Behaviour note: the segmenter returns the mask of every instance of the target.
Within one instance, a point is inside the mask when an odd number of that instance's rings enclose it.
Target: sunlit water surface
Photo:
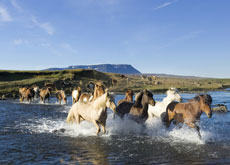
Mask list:
[[[79,125],[73,124],[67,124],[65,121],[69,110],[71,106],[71,100],[69,96],[67,105],[60,105],[56,103],[56,99],[52,98],[50,104],[43,104],[36,102],[31,104],[25,103],[19,103],[18,100],[10,100],[0,101],[0,164],[59,164],[150,164],[221,164],[230,164],[230,114],[214,114],[210,120],[204,113],[201,117],[200,128],[201,126],[201,141],[194,130],[189,128],[185,125],[180,129],[173,125],[167,130],[159,119],[155,119],[147,125],[141,125],[133,121],[126,118],[123,120],[117,117],[113,118],[112,111],[108,110],[107,129],[107,134],[96,136],[96,129],[93,124],[85,121]],[[225,103],[229,110],[230,106],[230,92],[209,92],[213,98],[213,104]],[[165,94],[154,94],[155,100],[160,101],[165,97]],[[195,94],[181,94],[185,101],[195,96]],[[116,101],[124,97],[123,95],[115,95]]]

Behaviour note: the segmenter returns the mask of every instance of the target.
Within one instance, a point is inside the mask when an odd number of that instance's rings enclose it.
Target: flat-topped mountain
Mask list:
[[[101,64],[97,65],[82,65],[70,66],[66,68],[49,68],[45,70],[53,71],[58,70],[75,69],[92,69],[102,72],[116,73],[123,74],[141,74],[141,72],[136,69],[131,65],[127,64]]]

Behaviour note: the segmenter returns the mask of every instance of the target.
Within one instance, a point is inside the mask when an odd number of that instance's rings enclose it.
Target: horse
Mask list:
[[[212,98],[210,95],[206,94],[201,94],[194,97],[194,98],[185,103],[172,102],[167,106],[166,113],[164,120],[166,127],[169,127],[172,120],[174,119],[176,124],[181,123],[186,123],[189,127],[194,128],[195,128],[198,134],[199,138],[201,138],[199,125],[198,127],[197,123],[200,121],[200,117],[203,112],[205,112],[208,117],[211,118],[212,116],[211,103],[212,105]]]
[[[94,89],[93,100],[97,99],[99,97],[105,93],[105,89],[104,85],[100,82],[97,82],[95,85]]]
[[[151,120],[154,117],[162,118],[163,119],[166,112],[166,109],[169,103],[171,103],[173,101],[181,102],[182,99],[178,92],[179,92],[176,88],[172,88],[170,89],[166,92],[167,96],[164,98],[162,102],[156,102],[156,105],[155,106],[149,105],[148,113],[148,117],[147,122]]]
[[[125,101],[132,102],[133,102],[133,96],[134,94],[132,90],[127,90],[125,96],[125,98],[121,100],[118,101],[118,105],[123,102]]]
[[[73,90],[72,93],[72,104],[76,103],[79,99],[81,94],[81,87],[77,87],[77,89]]]
[[[67,98],[65,92],[62,90],[57,90],[56,88],[56,93],[55,94],[57,99],[60,105],[61,103],[62,99],[65,105],[66,103],[67,105]]]
[[[93,94],[86,93],[82,93],[80,96],[79,100],[82,102],[91,102],[93,99]]]
[[[149,91],[145,89],[141,92],[138,93],[135,98],[135,102],[129,102],[125,101],[118,105],[116,109],[117,114],[121,117],[122,117],[126,114],[128,114],[132,116],[132,117],[137,119],[138,120],[144,121],[147,119],[148,115],[148,106],[149,104],[153,106],[155,105],[155,101],[153,98],[153,94]]]
[[[42,87],[44,88],[40,89],[40,99],[44,104],[45,102],[45,101],[47,98],[49,103],[49,98],[51,95],[51,88],[49,87]]]
[[[22,87],[24,88],[19,88],[19,92],[20,102],[23,102],[24,100],[25,98],[30,104],[34,96],[34,90],[32,88],[26,87]]]
[[[80,97],[80,101],[82,101],[86,102],[95,100],[99,97],[105,93],[104,85],[100,82],[95,83],[95,84],[92,82],[90,82],[91,85],[94,84],[93,90],[94,89],[93,95],[87,93],[83,93]]]
[[[103,95],[99,97],[95,100],[93,100],[90,102],[84,103],[86,102],[80,102],[80,101],[72,105],[71,109],[70,109],[66,120],[68,123],[76,120],[77,124],[80,124],[81,121],[86,120],[93,123],[96,126],[97,130],[97,135],[99,134],[100,130],[100,124],[102,127],[104,135],[106,132],[106,127],[105,129],[106,124],[107,114],[107,108],[108,108],[112,109],[115,114],[116,112],[116,105],[113,97],[109,95],[108,90],[106,90],[106,91]]]
[[[37,99],[39,95],[39,86],[35,85],[32,86],[32,87],[34,91],[34,97]]]

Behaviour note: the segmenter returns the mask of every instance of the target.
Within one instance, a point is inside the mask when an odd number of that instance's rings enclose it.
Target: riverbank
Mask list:
[[[131,75],[125,75],[109,73],[105,73],[99,72],[95,70],[86,70],[79,69],[75,70],[51,71],[3,71],[5,70],[0,71],[0,97],[9,98],[14,97],[12,98],[18,97],[18,88],[25,86],[31,86],[35,84],[41,88],[47,83],[53,84],[59,89],[65,90],[67,94],[71,94],[72,90],[79,85],[84,91],[88,91],[87,86],[88,82],[91,81],[95,82],[100,81],[112,92],[120,93],[124,93],[127,89],[131,89],[135,92],[145,89],[150,90],[155,93],[162,93],[166,91],[172,87],[178,88],[182,92],[194,92],[217,91],[223,90],[230,87],[230,79],[200,78],[179,78],[159,77],[153,76]]]

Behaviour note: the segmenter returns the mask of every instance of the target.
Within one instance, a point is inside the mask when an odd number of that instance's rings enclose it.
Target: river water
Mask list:
[[[107,129],[107,134],[96,136],[96,129],[94,125],[85,121],[79,125],[73,124],[67,124],[65,121],[69,110],[71,106],[71,99],[69,96],[67,105],[58,105],[53,97],[50,104],[43,104],[36,102],[31,104],[25,103],[19,103],[18,100],[8,100],[0,101],[0,164],[230,164],[230,113],[222,114],[214,113],[211,119],[202,113],[200,125],[202,139],[200,140],[194,130],[189,128],[185,125],[180,129],[172,125],[169,129],[166,129],[159,119],[155,119],[148,125],[144,126],[126,118],[123,120],[117,117],[113,118],[112,111],[108,110]],[[230,92],[209,92],[213,99],[213,105],[223,103],[230,109]],[[196,94],[188,94],[181,94],[184,101],[193,98]],[[154,94],[154,99],[159,101],[167,95],[164,94]],[[124,97],[123,95],[115,95],[116,101]]]

